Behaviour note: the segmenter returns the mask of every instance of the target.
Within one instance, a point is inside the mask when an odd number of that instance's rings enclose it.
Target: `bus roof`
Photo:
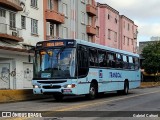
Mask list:
[[[89,42],[84,40],[76,39],[75,39],[77,43],[82,44],[88,46],[97,48],[111,51],[125,54],[134,56],[139,57],[139,55],[134,53],[122,50],[114,48],[113,48],[106,46],[95,43]]]
[[[139,55],[134,53],[122,50],[114,48],[113,48],[106,46],[95,43],[89,42],[84,40],[78,39],[59,39],[55,40],[46,40],[49,41],[56,41],[71,40],[75,40],[76,42],[76,44],[80,44],[88,46],[97,48],[111,51],[119,53],[124,53],[122,54],[130,55],[134,56],[139,57]],[[37,43],[43,42],[47,42],[45,41],[41,41]]]

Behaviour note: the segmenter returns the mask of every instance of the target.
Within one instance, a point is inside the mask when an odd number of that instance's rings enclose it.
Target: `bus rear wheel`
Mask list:
[[[118,90],[117,93],[121,95],[127,95],[129,90],[129,85],[128,81],[125,81],[124,84],[124,89],[122,90]]]
[[[124,87],[123,94],[126,95],[128,94],[129,88],[129,83],[126,81],[125,80]]]

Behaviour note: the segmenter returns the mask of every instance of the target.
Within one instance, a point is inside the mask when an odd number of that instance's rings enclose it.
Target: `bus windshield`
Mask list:
[[[59,48],[49,48],[45,49],[37,50],[35,54],[35,65],[34,74],[34,78],[66,78],[70,78],[75,77],[75,54],[76,49],[74,48],[69,48],[61,47]]]

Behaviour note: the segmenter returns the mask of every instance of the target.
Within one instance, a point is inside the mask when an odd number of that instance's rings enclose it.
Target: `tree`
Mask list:
[[[160,41],[154,41],[154,42],[149,44],[145,47],[143,48],[142,52],[143,58],[144,56],[144,60],[142,64],[142,65],[146,73],[150,74],[154,74],[155,78],[157,78],[155,77],[159,75],[158,74],[160,71]]]

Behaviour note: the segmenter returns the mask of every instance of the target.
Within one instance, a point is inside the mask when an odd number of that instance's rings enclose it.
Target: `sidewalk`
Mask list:
[[[34,95],[32,91],[32,89],[27,89],[29,90],[0,90],[0,103],[13,102],[19,101],[30,100],[38,99],[49,98],[49,97],[52,98],[52,95]],[[160,86],[160,82],[142,82],[140,88],[151,87]]]
[[[140,88],[151,87],[153,87],[160,86],[160,82],[142,82]]]
[[[50,95],[34,95],[32,91],[32,89],[29,89],[25,90],[0,90],[0,103],[13,102],[19,101],[30,100],[39,99],[53,97]]]

